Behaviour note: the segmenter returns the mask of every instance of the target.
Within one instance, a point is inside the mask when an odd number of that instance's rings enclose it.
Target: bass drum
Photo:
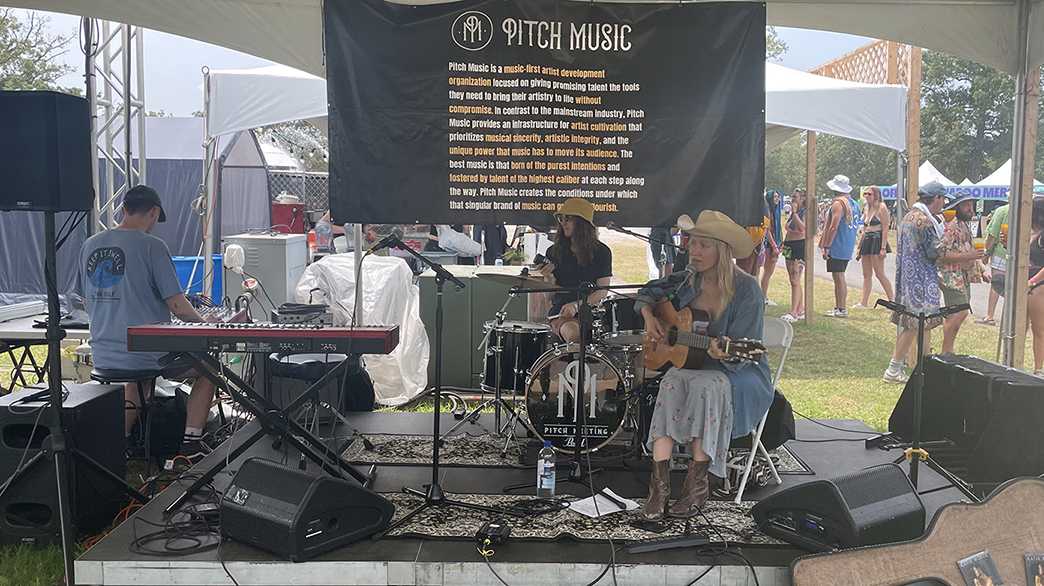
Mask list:
[[[525,423],[539,439],[550,441],[555,450],[564,453],[573,453],[575,444],[575,392],[579,367],[579,346],[575,344],[562,344],[549,350],[537,360],[527,380]],[[587,380],[584,390],[583,424],[581,438],[581,453],[594,452],[610,443],[620,432],[628,416],[629,391],[619,370],[613,362],[596,348],[589,347],[586,355],[584,375]]]

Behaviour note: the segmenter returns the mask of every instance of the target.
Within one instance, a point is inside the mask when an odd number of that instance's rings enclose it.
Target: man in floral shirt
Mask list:
[[[983,271],[979,261],[983,253],[975,250],[970,229],[967,224],[974,216],[975,198],[963,190],[944,210],[954,210],[956,216],[945,224],[943,237],[940,242],[938,263],[940,284],[944,305],[949,306],[970,303],[970,284],[983,281]],[[965,310],[948,316],[944,320],[942,353],[952,353],[958,332],[969,311]]]
[[[919,200],[905,216],[898,230],[898,247],[896,277],[896,301],[906,307],[910,312],[930,314],[937,312],[940,306],[941,296],[936,262],[939,257],[939,245],[944,231],[941,219],[937,217],[945,204],[945,187],[937,182],[930,182],[918,191]],[[917,336],[918,325],[915,319],[894,312],[892,320],[899,328],[893,356],[883,376],[883,381],[891,383],[904,383],[909,379],[906,370],[906,358]],[[941,318],[932,318],[925,323],[926,332],[942,323]]]

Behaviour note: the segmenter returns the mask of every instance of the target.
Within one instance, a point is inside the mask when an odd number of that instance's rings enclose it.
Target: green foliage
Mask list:
[[[40,16],[33,11],[27,11],[27,16],[22,20],[13,9],[5,8],[0,10],[0,89],[13,90],[67,89],[58,87],[56,83],[59,78],[72,70],[70,66],[58,62],[57,58],[66,52],[72,37],[48,34],[45,30],[48,19]]]
[[[787,45],[778,35],[775,27],[770,26],[766,28],[766,57],[768,60],[779,61],[781,57],[785,54],[788,49]]]
[[[42,548],[35,548],[23,545],[19,546],[0,547],[0,586],[56,586],[64,583],[64,573],[62,551],[59,546],[50,546]]]
[[[776,189],[788,194],[795,188],[806,184],[806,165],[805,161],[806,149],[805,134],[800,134],[786,141],[775,149],[767,152],[766,157],[765,185],[767,189]]]

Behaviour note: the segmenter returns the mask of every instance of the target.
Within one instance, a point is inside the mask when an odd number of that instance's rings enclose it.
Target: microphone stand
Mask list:
[[[971,309],[968,303],[943,307],[933,314],[926,314],[922,311],[915,313],[902,304],[878,299],[875,305],[885,307],[900,315],[906,316],[917,320],[917,362],[908,384],[913,383],[914,399],[914,421],[912,443],[894,463],[898,463],[905,459],[910,461],[909,477],[915,490],[918,488],[918,474],[919,464],[922,460],[933,470],[943,477],[973,502],[980,502],[979,498],[969,489],[965,483],[935,461],[922,446],[921,437],[924,379],[924,344],[925,324],[929,320]]]
[[[659,244],[663,246],[673,248],[677,251],[682,253],[687,252],[685,248],[677,245],[670,241],[665,241],[635,232],[618,226],[614,222],[609,222],[606,227],[611,230],[621,233],[643,240],[647,242]]]
[[[403,488],[404,493],[423,498],[424,502],[381,532],[375,535],[373,539],[380,539],[393,530],[407,523],[418,514],[429,508],[450,506],[499,514],[516,514],[507,509],[498,509],[447,498],[440,484],[440,420],[442,350],[443,310],[443,290],[446,281],[451,281],[461,290],[466,285],[442,266],[408,247],[396,237],[392,236],[392,242],[388,245],[408,253],[433,270],[436,278],[436,323],[434,395],[435,403],[433,412],[432,457],[432,479],[425,492],[408,487]]]

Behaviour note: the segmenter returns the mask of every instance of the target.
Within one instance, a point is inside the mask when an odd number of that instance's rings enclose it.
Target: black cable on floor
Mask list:
[[[830,425],[806,415],[792,408],[793,413],[817,425],[834,430],[849,433],[854,433],[871,436],[878,435],[880,433],[872,430],[852,430]]]

